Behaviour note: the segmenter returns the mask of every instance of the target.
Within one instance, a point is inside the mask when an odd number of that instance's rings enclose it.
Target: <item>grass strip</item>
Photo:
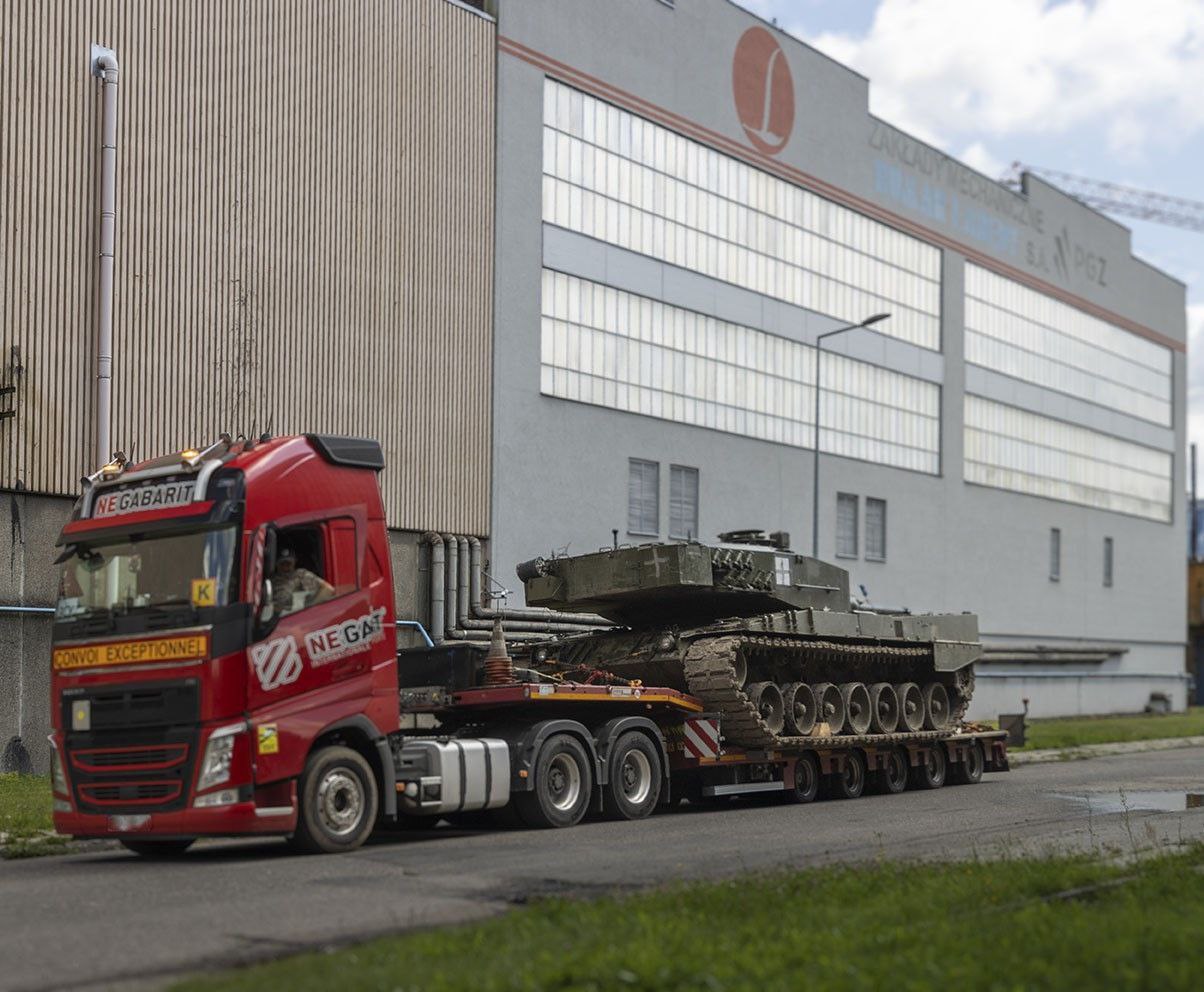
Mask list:
[[[68,838],[48,833],[53,830],[52,815],[52,798],[48,776],[25,776],[14,774],[0,774],[0,856],[9,859],[61,853],[67,850]]]
[[[1075,747],[1090,744],[1123,742],[1204,735],[1204,707],[1191,707],[1186,712],[1161,715],[1142,714],[1123,716],[1079,717],[1029,720],[1027,728],[1026,746],[1022,750]]]
[[[828,992],[882,988],[905,990],[958,989],[1198,989],[1204,958],[1198,923],[1204,916],[1204,847],[1120,866],[1082,858],[829,867],[793,873],[687,885],[596,901],[548,900],[478,924],[387,938],[328,953],[313,953],[177,984],[176,992],[228,992],[265,989],[415,992],[554,990],[707,990],[737,992],[819,987]]]

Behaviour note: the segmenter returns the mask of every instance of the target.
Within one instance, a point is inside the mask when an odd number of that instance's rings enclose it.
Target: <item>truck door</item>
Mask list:
[[[249,654],[248,709],[253,713],[265,708],[275,709],[280,701],[305,695],[307,702],[317,707],[344,695],[341,684],[369,672],[373,645],[384,638],[384,608],[373,609],[366,589],[360,587],[355,520],[349,517],[332,517],[276,530],[274,560],[264,562],[264,597]],[[304,708],[294,702],[287,707],[291,713]]]

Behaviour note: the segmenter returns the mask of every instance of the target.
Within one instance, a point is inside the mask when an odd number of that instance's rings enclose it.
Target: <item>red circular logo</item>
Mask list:
[[[741,123],[750,142],[763,153],[773,155],[781,151],[788,141],[794,124],[795,109],[793,80],[785,54],[773,35],[765,28],[757,26],[746,31],[737,45],[733,60],[732,81],[735,106]]]

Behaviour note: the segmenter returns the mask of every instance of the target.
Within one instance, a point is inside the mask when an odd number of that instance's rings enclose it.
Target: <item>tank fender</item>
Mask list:
[[[337,721],[327,726],[315,737],[315,743],[323,738],[342,731],[352,731],[365,737],[375,750],[376,756],[375,766],[380,776],[381,810],[386,817],[395,817],[397,813],[396,778],[396,771],[388,739],[366,715],[357,714]]]
[[[532,791],[534,787],[532,775],[536,757],[545,740],[553,734],[568,733],[578,738],[587,751],[593,764],[595,786],[596,790],[601,767],[593,736],[585,726],[576,720],[566,719],[550,719],[526,726],[494,727],[485,736],[495,736],[507,741],[510,746],[512,758],[511,779],[511,793]]]

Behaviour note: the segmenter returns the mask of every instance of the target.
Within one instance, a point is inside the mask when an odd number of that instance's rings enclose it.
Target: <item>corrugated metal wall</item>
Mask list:
[[[445,0],[24,0],[0,4],[0,101],[0,384],[17,387],[0,405],[17,413],[0,422],[0,486],[72,494],[93,458],[99,86],[87,69],[90,42],[115,48],[120,64],[113,441],[141,457],[201,443],[223,430],[324,431],[377,436],[386,448],[385,494],[391,526],[484,534],[488,529],[493,248],[495,24]]]

